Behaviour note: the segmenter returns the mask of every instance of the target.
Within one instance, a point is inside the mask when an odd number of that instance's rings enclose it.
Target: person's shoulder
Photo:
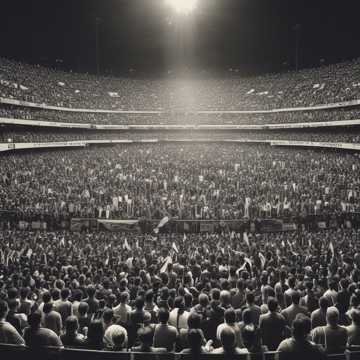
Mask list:
[[[249,352],[247,348],[242,348],[236,347],[234,353],[237,354],[241,355],[242,354],[249,354]]]
[[[224,353],[224,349],[221,347],[219,348],[217,348],[211,351],[211,354],[222,354]]]
[[[289,349],[289,348],[293,342],[293,339],[292,338],[289,338],[282,340],[278,347],[277,351],[281,352],[282,351],[288,351]]]

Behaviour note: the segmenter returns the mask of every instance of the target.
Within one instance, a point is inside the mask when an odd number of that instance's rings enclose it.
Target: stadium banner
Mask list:
[[[216,225],[212,222],[200,222],[200,233],[206,233],[206,232],[210,233],[214,232],[215,226]]]
[[[87,143],[88,142],[82,141],[71,141],[67,142],[51,142],[29,143],[1,143],[0,146],[0,151],[5,151],[16,150],[27,149],[48,148],[52,148],[73,147],[85,147]]]
[[[0,124],[21,125],[29,126],[46,127],[53,127],[68,128],[72,128],[89,129],[93,126],[91,124],[77,123],[66,123],[60,122],[44,121],[28,120],[9,118],[2,118],[1,116],[0,120]]]
[[[325,142],[320,142],[298,141],[293,141],[278,140],[274,141],[271,141],[271,146],[288,146],[309,147],[317,147],[334,148],[343,149],[356,150],[360,150],[360,144],[345,143]]]
[[[296,231],[298,228],[297,224],[293,223],[286,223],[284,222],[282,227],[282,231],[284,232],[291,231]]]
[[[262,221],[261,219],[259,226],[260,232],[264,233],[271,232],[282,232],[284,227],[283,225],[283,221],[279,219],[263,219]]]
[[[98,228],[97,219],[93,218],[72,218],[70,224],[70,230],[76,232],[78,232],[90,229],[91,230],[95,230]]]
[[[139,221],[140,220],[103,220],[99,219],[97,220],[100,229],[103,229],[114,232],[140,232]]]

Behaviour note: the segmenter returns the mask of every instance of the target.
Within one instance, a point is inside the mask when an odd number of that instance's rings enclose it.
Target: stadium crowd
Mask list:
[[[137,110],[250,110],[255,109],[259,110],[286,107],[307,106],[353,100],[359,97],[359,75],[360,59],[322,67],[302,70],[298,72],[288,72],[251,77],[238,76],[234,70],[222,76],[191,74],[182,79],[171,76],[162,79],[150,78],[146,79],[130,75],[122,78],[108,77],[98,77],[91,75],[57,71],[39,66],[34,66],[2,58],[0,62],[0,96],[50,105],[80,108]]]
[[[204,353],[228,354],[255,353],[278,350],[293,355],[310,356],[310,359],[321,359],[325,352],[329,354],[344,352],[345,348],[357,348],[360,344],[360,267],[359,229],[336,229],[313,233],[301,232],[258,234],[241,234],[229,233],[215,234],[139,235],[128,233],[93,233],[0,231],[0,342],[16,344],[37,348],[45,346],[86,348],[97,350],[155,352],[179,352],[197,355]]]
[[[27,120],[85,124],[94,125],[222,125],[258,125],[295,123],[312,122],[356,120],[360,119],[359,107],[309,111],[271,113],[235,114],[195,114],[179,112],[168,112],[152,114],[126,114],[102,113],[70,112],[51,110],[45,110],[0,104],[0,117]]]
[[[92,130],[60,129],[62,128],[48,129],[36,128],[36,130],[31,128],[23,128],[15,126],[0,126],[0,143],[12,142],[16,143],[20,142],[55,142],[85,140],[144,140],[149,139],[170,140],[189,139],[196,140],[203,139],[220,141],[226,139],[249,141],[247,140],[278,140],[301,141],[326,142],[360,143],[360,127],[355,127],[343,128],[331,131],[327,130],[318,130],[314,129],[306,131],[305,130],[289,131],[291,130],[271,131],[234,131],[224,130],[208,131],[190,130],[162,131],[148,130],[144,131]]]
[[[10,153],[0,156],[0,209],[18,211],[25,215],[38,214],[51,214],[57,217],[82,217],[134,219],[140,218],[157,219],[167,215],[181,219],[219,219],[228,220],[246,218],[299,216],[311,214],[336,214],[359,211],[359,154],[348,154],[343,152],[273,147],[265,144],[260,145],[221,143],[157,143],[137,144],[114,145],[109,147],[89,147],[73,150],[51,150],[42,152]]]

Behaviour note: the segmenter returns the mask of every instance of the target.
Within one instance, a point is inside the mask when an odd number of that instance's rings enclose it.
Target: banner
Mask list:
[[[97,219],[98,223],[100,227],[101,228],[109,231],[116,232],[140,232],[139,221],[140,220],[105,220]]]
[[[283,231],[283,221],[279,219],[265,219],[260,222],[260,231],[263,232],[279,232]]]
[[[200,232],[202,233],[206,233],[206,232],[210,233],[214,232],[215,226],[214,222],[200,222]]]

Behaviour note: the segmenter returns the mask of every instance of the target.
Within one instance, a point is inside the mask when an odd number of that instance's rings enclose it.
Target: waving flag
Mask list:
[[[330,251],[332,255],[332,257],[334,257],[335,251],[334,252],[334,247],[332,241],[330,241],[329,248]]]
[[[264,269],[266,261],[265,257],[260,251],[258,255],[261,263],[261,268]]]
[[[179,251],[174,241],[172,244],[172,248],[178,255]]]
[[[30,259],[33,253],[33,250],[30,248],[29,248],[26,254],[26,257]]]
[[[158,233],[160,228],[162,228],[165,224],[169,222],[169,220],[170,220],[168,216],[165,216],[159,223],[155,229],[153,230],[156,234]]]
[[[172,259],[171,256],[168,256],[165,260],[163,264],[160,269],[160,273],[165,273],[167,270],[169,264],[172,263]]]
[[[129,251],[131,250],[131,248],[129,244],[128,243],[127,238],[125,238],[123,246],[123,249],[125,249]]]
[[[250,247],[250,244],[248,236],[246,232],[244,232],[243,235],[243,239],[247,246]]]

